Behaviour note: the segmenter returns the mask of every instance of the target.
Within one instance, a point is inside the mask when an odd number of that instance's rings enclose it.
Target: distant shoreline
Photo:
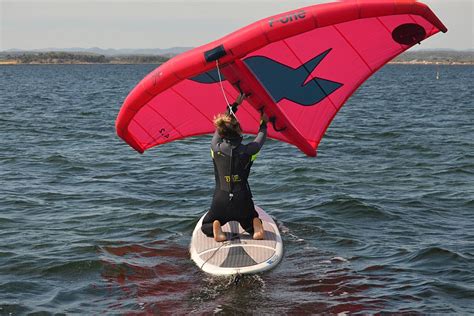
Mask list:
[[[0,65],[37,64],[160,64],[165,62],[170,59],[170,56],[156,55],[129,55],[107,56],[102,54],[75,52],[77,53],[72,52],[50,51],[52,52],[18,52],[0,53]]]
[[[39,65],[155,65],[159,66],[163,63],[116,63],[112,62],[108,63],[91,63],[79,62],[57,63],[48,63],[42,62],[34,63],[36,62],[26,63],[22,63],[14,61],[0,61],[0,66],[10,66]],[[427,61],[407,62],[395,62],[394,61],[387,63],[390,65],[427,65],[434,66],[432,65],[445,66],[474,66],[474,62],[467,63],[455,62],[431,62]]]
[[[428,61],[419,60],[421,61],[392,61],[387,64],[400,65],[428,65],[457,66],[470,66],[474,65],[474,61],[470,62],[454,62],[444,61],[440,62]]]
[[[151,62],[93,62],[30,62],[26,63],[20,62],[16,60],[0,60],[0,66],[6,66],[29,65],[141,65],[154,64],[158,66],[164,62],[157,63]],[[430,61],[419,60],[415,61],[391,61],[387,64],[396,65],[428,65],[451,66],[474,66],[474,62],[460,62],[444,61],[438,62]]]
[[[121,65],[144,64],[154,64],[159,65],[167,61],[177,54],[159,55],[147,55],[139,54],[117,55],[108,55],[85,52],[65,52],[61,51],[41,52],[23,52],[0,52],[0,65],[46,65],[59,64],[64,65],[73,64],[78,65],[103,64]],[[394,59],[388,64],[419,65],[474,65],[474,51],[435,51],[407,51]]]

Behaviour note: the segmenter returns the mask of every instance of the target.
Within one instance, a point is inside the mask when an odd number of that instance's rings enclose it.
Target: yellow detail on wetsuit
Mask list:
[[[251,156],[251,160],[252,162],[256,160],[258,156],[259,152],[257,152],[257,153]]]
[[[239,176],[240,175],[232,175],[232,180],[234,183],[237,182],[241,182],[241,180]],[[231,180],[231,176],[224,176],[226,182],[229,183]]]
[[[214,160],[214,153],[211,147],[211,156]]]

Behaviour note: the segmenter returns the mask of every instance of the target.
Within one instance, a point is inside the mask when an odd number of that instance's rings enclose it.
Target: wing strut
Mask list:
[[[312,157],[316,156],[316,151],[306,139],[302,135],[297,128],[285,115],[246,65],[240,59],[236,59],[231,63],[221,67],[221,71],[229,82],[239,90],[250,96],[246,99],[256,110],[260,112],[264,111],[269,117],[275,131],[280,132],[288,138],[292,144],[296,146],[307,155]]]

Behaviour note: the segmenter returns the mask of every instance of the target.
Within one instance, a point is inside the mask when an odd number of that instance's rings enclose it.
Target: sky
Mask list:
[[[321,0],[213,0],[131,0],[127,1],[119,0],[0,0],[0,50],[19,49],[66,48],[76,47],[87,48],[91,47],[110,48],[151,48],[196,47],[217,39],[239,28],[266,17],[301,7],[331,1]],[[448,28],[448,33],[435,36],[422,44],[419,48],[430,49],[455,49],[459,50],[474,49],[474,0],[423,0],[435,13]]]

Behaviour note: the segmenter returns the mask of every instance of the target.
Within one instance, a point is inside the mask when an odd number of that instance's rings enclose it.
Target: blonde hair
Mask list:
[[[214,125],[217,130],[219,135],[224,138],[231,139],[239,138],[241,136],[242,130],[240,125],[236,118],[232,115],[221,113],[214,117]]]

